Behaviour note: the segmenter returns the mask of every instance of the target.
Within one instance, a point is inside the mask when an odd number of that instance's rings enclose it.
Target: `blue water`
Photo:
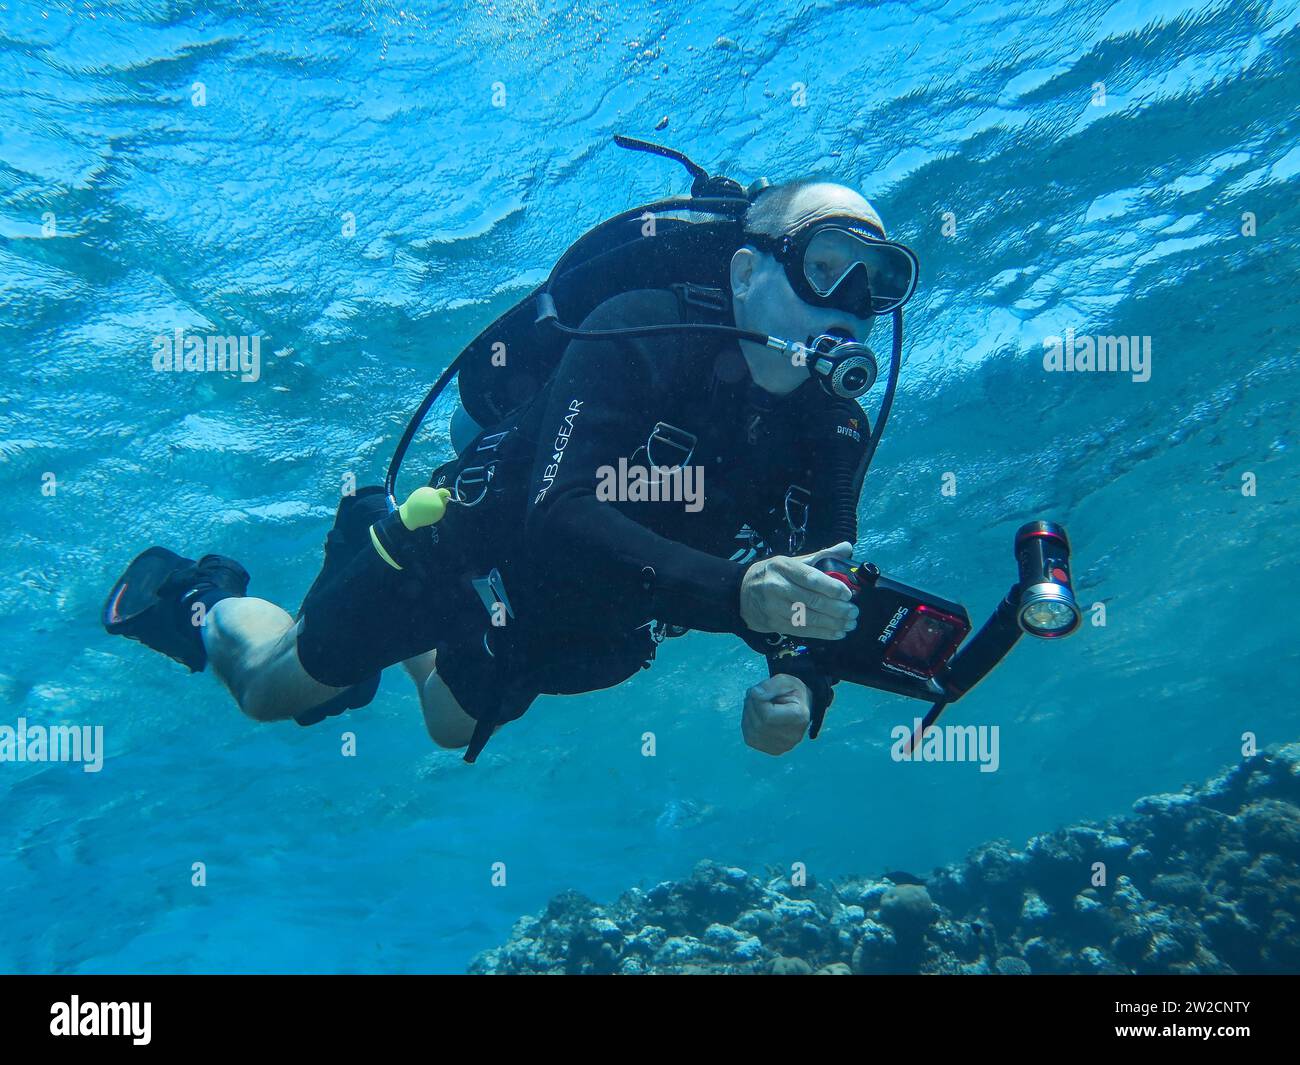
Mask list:
[[[991,837],[1017,840],[1197,780],[1240,757],[1243,732],[1264,744],[1297,738],[1297,342],[1300,3],[1066,2],[477,4],[19,3],[0,13],[0,491],[6,549],[0,585],[0,722],[102,724],[107,756],[99,774],[68,764],[0,763],[0,971],[456,971],[564,887],[601,899],[684,872],[705,856],[757,870],[805,862],[816,877],[932,867]],[[739,698],[765,670],[736,639],[698,634],[665,645],[656,668],[612,692],[540,701],[471,767],[429,745],[409,680],[390,674],[373,706],[314,729],[249,723],[217,685],[98,628],[99,602],[124,561],[147,543],[234,555],[250,567],[254,593],[295,608],[312,577],[344,475],[375,483],[411,408],[460,346],[543,275],[570,241],[605,216],[687,186],[676,166],[615,149],[613,132],[656,138],[739,180],[829,174],[864,191],[924,264],[897,404],[861,503],[859,555],[985,614],[1013,580],[1010,535],[1027,518],[1053,516],[1071,530],[1081,603],[1106,602],[1108,622],[1057,646],[1024,641],[1000,671],[950,712],[954,721],[1001,726],[1000,769],[892,762],[888,732],[922,705],[842,685],[824,735],[775,760],[741,745]],[[261,378],[153,372],[152,337],[176,330],[263,336]],[[1151,336],[1152,375],[1044,373],[1042,340],[1064,332]],[[410,459],[412,472],[446,455],[445,404]],[[640,757],[642,732],[658,734],[658,758]],[[356,732],[357,757],[340,755],[343,731]],[[191,886],[193,862],[206,862],[207,886]]]

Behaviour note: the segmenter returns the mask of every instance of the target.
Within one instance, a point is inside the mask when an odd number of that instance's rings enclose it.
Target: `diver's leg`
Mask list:
[[[390,609],[376,610],[373,604],[390,601],[394,592],[392,568],[378,562],[368,566],[370,524],[388,512],[383,488],[375,485],[342,500],[326,544],[325,565],[307,595],[297,622],[278,606],[263,599],[246,597],[250,574],[234,559],[210,553],[195,561],[156,545],[137,555],[114,584],[100,614],[106,632],[135,640],[201,673],[211,661],[218,676],[248,716],[264,722],[293,718],[305,726],[371,702],[382,670],[432,642],[404,644],[405,617]],[[425,634],[415,631],[412,638],[423,641]]]
[[[221,600],[207,613],[202,629],[203,642],[215,674],[235,698],[244,713],[255,720],[265,722],[288,719],[317,706],[345,691],[316,681],[304,670],[297,653],[298,624],[285,610],[265,600],[245,597]]]
[[[459,749],[469,745],[476,722],[459,704],[436,671],[437,651],[430,651],[407,660],[403,665],[417,686],[427,731],[435,743],[444,748]]]

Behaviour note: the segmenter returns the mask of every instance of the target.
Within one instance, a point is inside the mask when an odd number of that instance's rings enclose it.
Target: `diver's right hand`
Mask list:
[[[746,626],[756,632],[826,640],[842,639],[857,626],[858,608],[850,602],[852,593],[845,584],[814,568],[813,563],[824,557],[852,558],[852,546],[845,541],[834,547],[799,557],[775,556],[752,565],[743,577],[740,594],[740,614]]]

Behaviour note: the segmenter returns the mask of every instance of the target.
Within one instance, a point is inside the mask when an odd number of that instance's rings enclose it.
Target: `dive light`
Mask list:
[[[1074,632],[1081,622],[1081,615],[1073,593],[1069,571],[1070,548],[1065,530],[1056,523],[1040,520],[1027,523],[1018,530],[1015,539],[1015,555],[1019,569],[1019,597],[1017,620],[1024,632],[1042,639],[1062,638]]]

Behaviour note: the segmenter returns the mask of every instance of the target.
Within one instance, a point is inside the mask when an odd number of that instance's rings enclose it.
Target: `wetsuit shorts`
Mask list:
[[[465,579],[462,554],[446,538],[437,545],[429,567],[422,574],[410,569],[397,570],[379,558],[370,541],[370,526],[390,513],[383,487],[365,487],[340,502],[333,527],[326,538],[324,565],[299,609],[298,657],[306,672],[320,683],[347,689],[328,702],[296,716],[299,724],[310,725],[372,701],[382,669],[431,650],[439,651],[437,671],[463,709],[477,719],[490,711],[499,722],[520,717],[538,694],[504,674],[501,661],[492,651],[486,610]]]

